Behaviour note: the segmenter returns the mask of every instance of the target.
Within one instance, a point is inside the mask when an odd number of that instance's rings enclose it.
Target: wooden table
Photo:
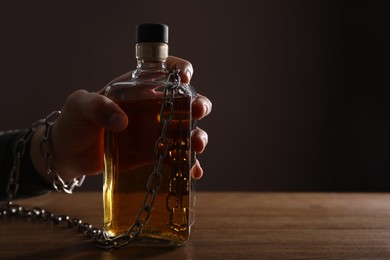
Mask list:
[[[197,209],[196,220],[191,238],[186,244],[176,248],[152,248],[128,246],[114,251],[107,251],[96,248],[93,242],[75,231],[62,226],[54,226],[47,222],[39,222],[13,218],[0,218],[0,259],[24,258],[37,259],[55,258],[104,259],[132,259],[147,258],[170,259],[333,259],[371,259],[375,258],[390,259],[390,194],[354,193],[221,193],[212,193],[198,192],[197,197]],[[80,192],[73,195],[51,194],[36,198],[18,201],[22,205],[43,207],[55,213],[61,214],[65,213],[73,217],[78,217],[96,226],[102,226],[102,206],[101,193],[86,193]]]

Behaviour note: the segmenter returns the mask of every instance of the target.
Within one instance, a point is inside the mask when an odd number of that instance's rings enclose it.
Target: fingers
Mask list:
[[[196,159],[195,165],[193,166],[191,170],[191,174],[192,178],[196,179],[200,179],[203,175],[203,170],[201,166],[200,165],[199,161]]]
[[[201,154],[205,149],[208,142],[208,136],[206,132],[199,128],[196,128],[192,133],[191,139],[192,143],[192,148],[197,154]],[[195,165],[193,166],[191,170],[191,174],[194,179],[200,179],[203,175],[203,170],[198,160],[196,159]]]
[[[102,95],[95,93],[90,93],[84,90],[78,90],[70,95],[67,100],[64,107],[63,111],[63,115],[69,117],[73,121],[80,124],[93,122],[99,126],[108,129],[112,131],[120,131],[127,127],[128,119],[126,115],[114,102]]]
[[[212,104],[210,100],[206,97],[199,94],[196,97],[195,101],[193,102],[192,109],[193,110],[192,113],[193,118],[199,120],[210,114],[210,113],[212,109]]]
[[[197,127],[196,129],[192,131],[191,139],[192,145],[192,149],[197,153],[201,154],[204,150],[205,149],[208,142],[208,134],[203,130]]]

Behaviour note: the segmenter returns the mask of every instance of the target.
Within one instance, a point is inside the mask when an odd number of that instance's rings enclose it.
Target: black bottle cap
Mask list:
[[[137,43],[144,42],[161,42],[169,44],[168,43],[168,26],[164,24],[155,23],[153,24],[141,24],[137,25],[136,30],[136,41]]]

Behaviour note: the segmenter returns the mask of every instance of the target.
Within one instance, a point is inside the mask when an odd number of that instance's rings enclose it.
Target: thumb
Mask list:
[[[86,91],[84,90],[79,90],[72,93],[66,100],[63,110],[63,114],[68,116],[71,121],[77,124],[94,123],[99,126],[106,129],[117,132],[124,130],[128,123],[128,119],[126,115],[118,105],[108,98],[100,94]]]

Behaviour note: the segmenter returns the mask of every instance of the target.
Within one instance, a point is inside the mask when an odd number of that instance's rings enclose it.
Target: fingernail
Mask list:
[[[202,139],[205,147],[208,143],[208,138],[204,137],[202,137]]]
[[[204,115],[208,115],[209,111],[209,107],[205,104],[203,105],[204,107],[205,112]]]
[[[125,125],[127,120],[126,117],[121,114],[117,113],[113,113],[110,117],[108,121],[109,124],[112,129],[113,127],[113,130],[119,130],[123,129],[124,125]]]
[[[192,75],[191,71],[187,69],[185,72],[186,75],[188,79],[188,82],[190,82]]]
[[[194,166],[195,168],[195,172],[194,170],[193,175],[192,177],[197,180],[199,180],[203,175],[203,171],[199,164]]]

